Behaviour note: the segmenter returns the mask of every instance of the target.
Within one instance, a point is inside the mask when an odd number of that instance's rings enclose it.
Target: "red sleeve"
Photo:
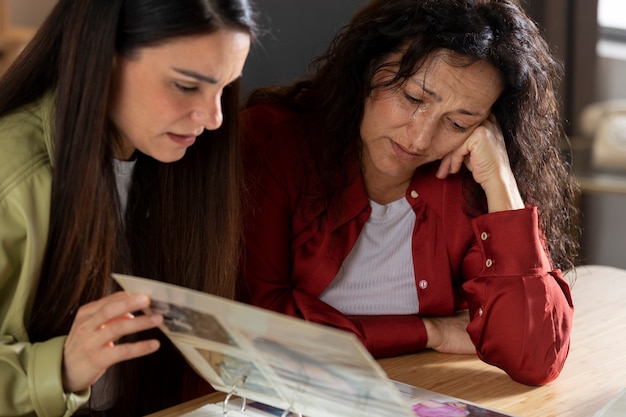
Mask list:
[[[412,353],[422,350],[426,347],[427,339],[426,329],[421,318],[415,315],[393,315],[391,316],[350,316],[350,318],[361,330],[363,336],[360,336],[361,340],[365,346],[375,358],[389,357]]]
[[[394,356],[418,351],[424,349],[427,341],[426,331],[421,319],[415,315],[362,316],[347,316],[315,297],[298,291],[294,291],[294,299],[298,310],[297,315],[307,320],[353,332],[375,358]]]
[[[536,208],[486,214],[472,221],[477,243],[464,260],[463,270],[466,281],[462,286],[470,308],[471,320],[468,331],[482,360],[505,370],[514,380],[529,385],[541,385],[549,382],[558,376],[568,355],[573,314],[573,305],[568,285],[563,279],[559,270],[551,270],[539,233]]]

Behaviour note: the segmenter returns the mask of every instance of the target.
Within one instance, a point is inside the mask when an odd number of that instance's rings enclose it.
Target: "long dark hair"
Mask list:
[[[212,33],[224,27],[256,35],[255,17],[248,0],[60,0],[33,39],[0,81],[0,117],[51,92],[55,95],[53,178],[48,242],[37,292],[27,324],[31,341],[36,342],[67,334],[79,306],[102,297],[112,291],[111,271],[129,272],[229,297],[234,295],[234,282],[240,254],[240,211],[241,169],[238,126],[239,81],[226,88],[222,95],[223,125],[217,131],[206,131],[179,162],[164,165],[143,154],[138,156],[126,214],[120,213],[113,168],[113,150],[118,146],[116,133],[107,115],[113,61],[116,54],[129,57],[140,48],[159,45],[173,38]],[[164,356],[174,350],[165,346],[153,357],[142,362],[142,370],[135,369],[126,376],[141,375],[138,390],[147,395],[138,397],[126,385],[127,415],[145,414],[181,400],[183,360]],[[150,366],[169,362],[171,374],[149,375]]]
[[[388,82],[388,86],[398,85],[414,74],[429,56],[440,50],[452,51],[467,59],[467,65],[479,59],[489,62],[501,72],[505,85],[503,92],[492,108],[502,128],[511,165],[524,201],[539,208],[541,226],[554,267],[565,269],[574,266],[578,252],[577,211],[575,203],[577,188],[569,166],[560,151],[564,136],[556,92],[563,68],[552,56],[540,32],[515,0],[374,0],[366,6],[338,33],[327,51],[313,62],[311,76],[289,87],[267,88],[255,91],[248,97],[247,107],[266,100],[281,103],[299,111],[323,109],[323,114],[316,114],[315,128],[308,132],[311,141],[318,142],[312,146],[320,175],[318,189],[320,198],[328,198],[345,184],[338,183],[336,172],[346,166],[346,159],[360,154],[361,142],[359,132],[365,101],[371,92],[373,75],[388,63],[389,54],[402,52],[396,77]],[[468,204],[485,200],[482,189],[469,185]]]

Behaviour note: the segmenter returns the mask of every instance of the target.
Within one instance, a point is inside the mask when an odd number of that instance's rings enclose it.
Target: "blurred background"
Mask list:
[[[582,189],[580,205],[583,214],[581,243],[583,250],[581,262],[626,267],[626,0],[520,0],[523,5],[540,27],[554,53],[564,65],[565,75],[560,92],[564,121],[568,138],[564,140],[564,154],[571,160]],[[263,32],[258,44],[254,45],[243,72],[244,93],[262,85],[291,83],[307,73],[310,60],[324,51],[334,35],[367,0],[256,0]],[[0,0],[0,73],[5,70],[55,4],[57,0]]]

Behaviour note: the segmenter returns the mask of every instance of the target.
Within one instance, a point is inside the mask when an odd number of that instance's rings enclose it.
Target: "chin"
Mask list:
[[[167,153],[169,154],[150,155],[150,156],[160,162],[165,163],[171,163],[176,162],[182,159],[184,156],[186,152],[182,151],[183,152]]]
[[[379,170],[385,174],[390,177],[404,177],[408,175],[412,176],[416,169],[416,167],[410,166],[410,167],[403,164],[395,164],[379,167]]]

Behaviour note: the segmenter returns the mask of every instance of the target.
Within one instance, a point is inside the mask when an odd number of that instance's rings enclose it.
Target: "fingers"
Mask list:
[[[461,146],[444,156],[441,161],[440,165],[436,174],[437,178],[442,179],[446,178],[449,174],[454,174],[460,171],[461,167],[465,164],[468,165],[468,157],[470,152],[468,148],[468,143],[466,140]],[[467,167],[471,170],[470,166]]]
[[[150,301],[148,297],[141,295],[130,295],[124,292],[119,292],[82,306],[79,310],[65,342],[63,358],[63,374],[64,387],[67,392],[76,392],[85,389],[91,385],[112,365],[119,362],[152,353],[159,348],[158,340],[149,340],[132,343],[115,344],[122,337],[153,328],[161,324],[163,319],[159,314],[135,316],[131,313],[147,307]]]
[[[446,157],[442,158],[438,169],[436,173],[436,177],[440,179],[445,179],[448,175],[450,171],[450,164],[449,159],[446,154]]]
[[[122,291],[119,291],[107,297],[91,302],[80,307],[77,313],[77,318],[83,316],[90,316],[104,305],[115,301],[122,300],[128,298],[128,294]]]
[[[154,326],[149,317],[141,316],[135,319],[132,313],[143,309],[149,305],[150,301],[148,297],[144,295],[130,295],[124,292],[119,292],[112,295],[85,305],[79,309],[73,327],[77,334],[84,333],[93,333],[96,337],[91,341],[95,344],[104,343],[117,340],[126,335],[139,331],[145,330]],[[133,322],[127,321],[134,318]]]
[[[124,291],[120,291],[108,296],[81,306],[77,313],[77,317],[91,317],[98,311],[107,314],[112,318],[128,312],[138,311],[149,306],[150,301],[148,297],[144,295],[130,295]]]
[[[488,118],[481,123],[468,137],[460,146],[450,152],[442,158],[439,168],[436,174],[438,178],[443,179],[452,174],[458,173],[464,164],[473,173],[472,153],[479,149],[485,140],[491,130],[495,130],[501,136],[499,126],[494,115],[490,114]]]
[[[95,345],[101,344],[104,345],[110,342],[115,342],[124,336],[153,328],[162,323],[162,316],[158,314],[154,314],[150,315],[143,315],[135,317],[120,317],[103,324],[94,333],[94,337],[93,341]]]
[[[90,352],[98,353],[97,357],[92,357],[95,367],[107,368],[116,363],[142,356],[158,350],[159,346],[159,341],[153,339],[129,343],[115,343],[123,336],[136,333],[155,327],[162,323],[162,316],[158,315],[151,315],[149,316],[140,316],[135,318],[122,320],[115,320],[104,326],[97,332],[96,340],[101,342],[100,346],[96,345]]]
[[[492,113],[488,118],[483,121],[467,138],[460,146],[453,150],[443,157],[436,175],[441,179],[460,171],[461,167],[464,165],[472,172],[476,181],[481,185],[486,181],[500,174],[503,166],[508,167],[508,157],[501,130],[494,115]]]

